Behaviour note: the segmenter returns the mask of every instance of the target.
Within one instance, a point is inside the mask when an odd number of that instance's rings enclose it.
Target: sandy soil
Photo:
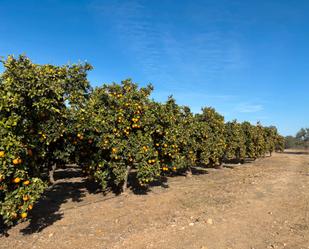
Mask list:
[[[32,210],[33,222],[24,222],[9,230],[9,237],[0,237],[0,248],[43,248],[76,249],[80,248],[135,249],[143,248],[226,249],[261,249],[268,248],[309,249],[309,154],[295,151],[288,151],[244,165],[228,165],[222,170],[209,169],[187,178],[181,176],[168,179],[168,186],[160,186],[152,187],[149,193],[130,193],[124,196],[115,196],[111,194],[104,196],[89,187],[73,168],[69,173],[69,178],[58,180],[56,185],[47,193],[45,198]],[[60,177],[65,173],[60,170],[56,173]]]

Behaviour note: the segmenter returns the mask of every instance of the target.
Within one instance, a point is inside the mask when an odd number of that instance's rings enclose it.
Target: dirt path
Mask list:
[[[10,237],[0,237],[0,248],[49,248],[74,249],[83,248],[134,249],[145,248],[228,249],[259,249],[270,248],[309,249],[309,155],[290,151],[244,165],[227,167],[222,170],[207,170],[207,174],[195,175],[191,178],[179,177],[170,178],[168,182],[169,188],[153,187],[147,195],[130,194],[126,196],[119,196],[115,198],[111,195],[104,197],[100,194],[89,193],[83,181],[72,173],[72,178],[59,182],[53,190],[48,193],[47,198],[33,210],[33,222],[20,224],[9,231]]]

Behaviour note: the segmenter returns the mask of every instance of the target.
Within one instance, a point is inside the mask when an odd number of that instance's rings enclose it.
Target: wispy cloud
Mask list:
[[[114,39],[122,44],[122,53],[127,53],[131,61],[146,75],[156,75],[160,71],[162,63],[159,63],[162,52],[160,48],[160,42],[161,38],[160,27],[152,21],[149,12],[141,2],[137,0],[133,0],[131,1],[96,2],[98,3],[91,7],[98,13],[100,17],[108,21],[114,31],[115,35]]]
[[[245,113],[253,113],[262,111],[264,109],[263,106],[264,105],[258,104],[252,104],[246,103],[242,103],[237,106],[236,106],[235,110],[236,112]]]
[[[165,15],[162,10],[152,9],[143,2],[138,0],[126,1],[98,1],[92,7],[99,16],[110,23],[111,27],[116,33],[115,39],[125,45],[125,50],[121,52],[127,53],[131,60],[139,69],[149,81],[169,84],[170,85],[186,84],[189,79],[191,84],[201,85],[210,84],[217,80],[225,71],[231,68],[235,69],[245,65],[242,50],[233,32],[224,30],[219,28],[222,18],[218,12],[215,19],[213,13],[209,13],[208,6],[200,6],[193,3],[188,3],[176,14],[183,16],[182,20],[173,20],[175,14],[169,11],[170,6],[166,3],[161,3],[163,10],[169,14]],[[203,8],[203,15],[198,18],[194,17],[185,10],[190,7],[192,12]],[[193,28],[192,30],[187,27],[179,30],[179,27],[186,26],[188,21]],[[208,29],[208,21],[217,28]],[[202,22],[206,26],[201,26]]]

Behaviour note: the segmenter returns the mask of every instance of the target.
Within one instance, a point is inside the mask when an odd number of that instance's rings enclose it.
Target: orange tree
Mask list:
[[[265,156],[267,149],[265,138],[265,130],[263,126],[258,122],[256,126],[253,126],[255,130],[254,144],[255,152],[257,158]]]
[[[65,138],[67,131],[69,109],[77,109],[88,90],[89,86],[85,73],[91,68],[89,64],[66,66],[39,65],[32,63],[25,55],[17,58],[10,56],[2,62],[5,69],[1,76],[0,89],[1,98],[0,103],[0,202],[0,215],[5,224],[10,225],[19,220],[27,218],[27,211],[32,209],[33,205],[45,188],[46,184],[45,177],[53,164],[59,160],[66,160],[70,153],[65,145]]]
[[[79,147],[76,156],[86,174],[101,184],[103,189],[113,185],[125,191],[130,171],[135,171],[138,182],[141,186],[146,186],[151,182],[163,175],[184,171],[192,166],[195,161],[195,142],[190,136],[194,123],[194,117],[189,108],[178,106],[173,98],[169,98],[167,102],[162,104],[148,99],[153,87],[140,88],[130,80],[126,80],[119,84],[112,84],[97,88],[93,91],[85,109],[80,109],[75,115],[77,120],[87,120],[87,123],[76,121],[76,133],[80,136],[76,143]]]
[[[188,107],[182,107],[181,112],[181,120],[179,130],[180,137],[178,138],[179,142],[180,152],[181,152],[183,156],[184,162],[183,168],[187,170],[188,173],[191,173],[191,167],[196,166],[197,160],[198,142],[198,138],[200,134],[200,132],[197,120]]]
[[[194,138],[196,130],[196,119],[188,107],[177,105],[175,101],[171,96],[165,103],[152,103],[151,111],[155,119],[152,125],[152,135],[159,157],[163,174],[168,174],[184,172],[191,173],[191,167],[195,165],[196,161],[197,142],[195,138]]]
[[[277,128],[273,126],[269,126],[271,127],[264,127],[264,138],[266,145],[265,144],[265,149],[270,155],[271,156],[273,151],[275,151],[277,141],[278,131],[277,133]]]
[[[149,96],[152,90],[152,85],[140,88],[130,80],[126,80],[119,84],[115,83],[94,89],[85,109],[80,109],[75,116],[88,122],[77,122],[76,129],[78,133],[80,146],[78,160],[82,166],[85,173],[93,178],[102,185],[103,190],[110,186],[114,186],[125,191],[127,184],[128,176],[132,170],[136,171],[136,176],[140,185],[146,185],[160,176],[160,164],[158,158],[158,153],[154,146],[154,142],[151,135],[152,130],[151,127],[155,118],[149,110],[150,104]]]
[[[241,126],[245,136],[246,155],[247,158],[251,158],[254,159],[258,158],[257,148],[256,144],[258,140],[257,135],[257,128],[249,122],[245,121],[246,122],[241,123]]]
[[[225,135],[225,130],[224,117],[215,111],[215,109],[209,107],[207,108],[203,108],[201,114],[197,114],[196,117],[198,123],[197,125],[200,131],[200,135],[198,139],[198,156],[201,163],[205,165],[214,166],[221,166],[226,146]]]
[[[279,152],[283,152],[285,148],[286,140],[285,142],[285,137],[281,136],[282,135],[277,134],[275,141],[275,151]]]
[[[245,140],[245,136],[241,126],[242,125],[235,120],[234,121],[225,123],[225,128],[226,147],[225,152],[225,159],[230,160],[236,159],[239,163],[241,161],[243,162],[245,158],[246,154]]]

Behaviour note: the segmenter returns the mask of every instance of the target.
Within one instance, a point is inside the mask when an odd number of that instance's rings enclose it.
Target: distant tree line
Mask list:
[[[289,149],[290,148],[303,148],[308,149],[309,147],[309,128],[301,128],[297,133],[295,136],[286,136],[285,141],[285,148]]]

